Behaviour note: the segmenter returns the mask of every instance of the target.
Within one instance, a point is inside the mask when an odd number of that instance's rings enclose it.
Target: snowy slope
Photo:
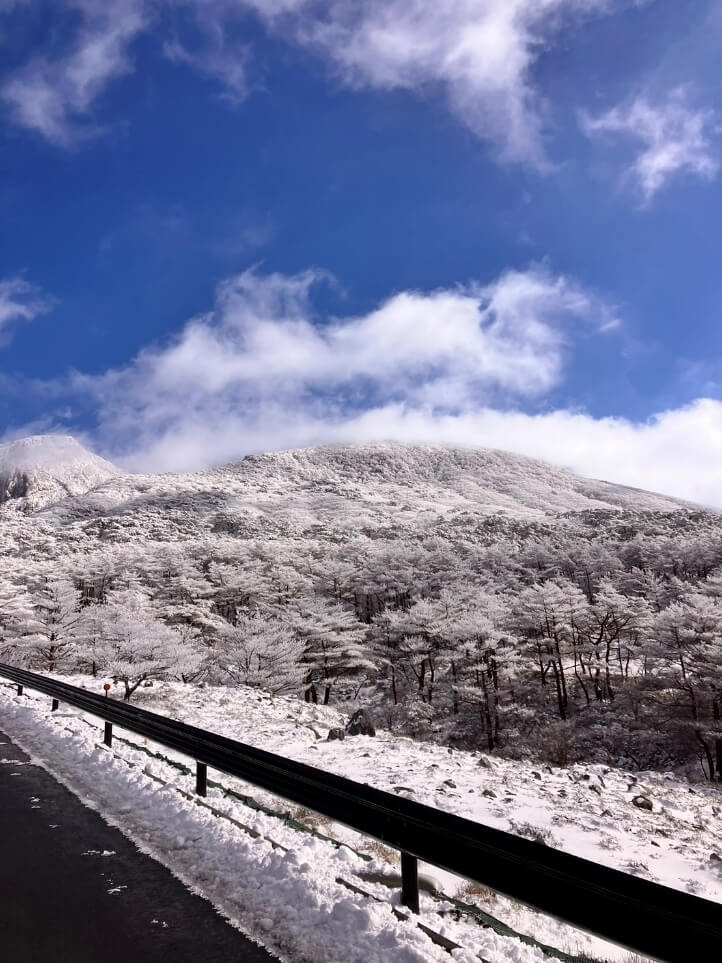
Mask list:
[[[697,783],[694,787],[668,773],[630,773],[607,766],[579,765],[561,768],[507,760],[482,753],[423,743],[382,730],[373,738],[359,737],[326,742],[327,731],[348,721],[341,711],[240,686],[196,688],[174,682],[159,682],[141,691],[137,705],[335,773],[519,835],[543,839],[548,845],[677,888],[722,902],[722,858],[722,830],[722,796],[717,786]],[[650,800],[651,810],[640,809],[632,802],[639,795]],[[71,681],[90,688],[94,681],[79,675]]]
[[[89,494],[80,494],[54,507],[53,518],[63,521],[102,519],[121,528],[132,518],[136,535],[156,529],[161,515],[169,533],[198,535],[201,531],[246,537],[311,534],[372,529],[416,530],[443,523],[469,526],[492,517],[533,522],[556,518],[569,513],[631,509],[637,511],[677,512],[690,506],[673,498],[587,479],[536,460],[492,450],[389,444],[331,446],[247,457],[231,465],[190,474],[119,475],[105,461],[91,478],[105,482]]]
[[[72,563],[77,574],[98,553],[114,552],[117,566],[135,567],[134,552],[181,553],[186,557],[229,557],[244,545],[253,544],[303,569],[302,558],[347,544],[350,559],[362,556],[367,547],[394,552],[398,546],[444,544],[460,558],[470,547],[563,537],[628,538],[630,530],[661,536],[716,530],[719,516],[673,498],[583,478],[565,470],[532,459],[493,450],[393,444],[330,446],[246,457],[238,463],[193,473],[148,475],[122,473],[65,436],[45,436],[0,447],[0,490],[14,496],[0,505],[0,552],[18,560],[18,572],[28,564],[44,567]]]
[[[409,922],[398,921],[391,908],[398,905],[398,855],[368,839],[234,779],[211,772],[206,809],[194,799],[192,761],[127,733],[117,732],[112,754],[102,746],[102,722],[69,709],[51,715],[47,699],[28,691],[22,698],[0,686],[2,727],[80,796],[197,891],[202,892],[236,924],[297,963],[373,963],[388,960],[422,963],[452,958],[460,963],[544,963],[552,958],[538,948],[479,924],[478,910],[538,943],[593,960],[632,963],[625,951],[429,866],[422,869],[421,923],[459,947],[450,957]],[[141,692],[138,704],[308,763],[589,858],[718,901],[722,900],[722,840],[719,792],[711,784],[693,789],[668,774],[632,774],[606,767],[539,768],[413,742],[386,734],[328,743],[323,739],[327,728],[342,721],[337,711],[242,688],[198,688],[163,682]],[[75,677],[65,680],[97,690],[103,680]],[[653,810],[640,810],[632,800],[643,793]],[[298,821],[311,832],[299,833]]]
[[[65,498],[83,494],[119,474],[119,470],[109,462],[91,453],[70,436],[60,435],[37,435],[0,445],[0,504],[12,502],[13,507],[28,511],[34,511]]]

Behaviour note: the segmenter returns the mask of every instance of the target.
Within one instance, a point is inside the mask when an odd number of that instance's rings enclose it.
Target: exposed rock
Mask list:
[[[343,740],[345,739],[345,729],[338,727],[330,729],[326,741]]]
[[[346,734],[350,736],[359,735],[376,736],[376,730],[372,721],[365,709],[360,708],[355,711],[346,725],[345,730]]]
[[[652,801],[648,798],[641,795],[636,795],[632,800],[632,802],[635,807],[649,811],[653,811],[653,805]]]
[[[489,798],[497,798],[497,795],[493,790],[489,789],[484,789],[482,795]]]

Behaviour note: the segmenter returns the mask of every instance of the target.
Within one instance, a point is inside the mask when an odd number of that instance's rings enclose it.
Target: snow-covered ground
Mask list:
[[[377,843],[229,777],[213,773],[205,806],[194,799],[191,761],[131,734],[117,732],[112,753],[101,746],[100,721],[68,709],[50,716],[48,699],[31,693],[20,699],[8,687],[0,687],[0,726],[80,796],[214,904],[240,928],[294,961],[449,960],[448,951],[437,942],[451,941],[453,960],[527,963],[549,959],[540,949],[485,927],[473,907],[538,940],[574,955],[624,961],[625,952],[428,866],[421,868],[430,892],[423,891],[420,922],[436,935],[437,943],[411,920],[398,919],[398,856]],[[386,733],[326,743],[327,730],[346,721],[337,710],[272,696],[254,689],[186,686],[178,683],[159,683],[138,692],[135,704],[479,821],[711,899],[722,900],[722,795],[715,786],[689,785],[668,774],[632,774],[595,766],[555,769],[530,766],[413,741]],[[76,677],[67,680],[99,691],[104,680]],[[639,795],[650,801],[651,810],[639,808],[633,801]]]

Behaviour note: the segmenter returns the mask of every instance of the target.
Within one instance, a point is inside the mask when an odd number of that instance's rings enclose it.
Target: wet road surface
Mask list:
[[[176,963],[269,963],[275,959],[228,924],[207,901],[189,892],[166,868],[142,853],[118,831],[107,824],[41,768],[31,763],[26,755],[0,731],[0,959],[5,963],[150,963],[167,960]]]

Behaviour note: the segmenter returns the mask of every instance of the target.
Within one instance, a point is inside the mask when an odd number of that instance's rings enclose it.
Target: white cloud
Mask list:
[[[425,95],[442,94],[458,119],[479,137],[494,144],[504,159],[544,165],[543,127],[547,107],[534,86],[533,66],[569,18],[607,13],[638,0],[416,0],[251,0],[174,0],[181,4],[195,4],[205,15],[212,6],[222,19],[234,10],[253,9],[273,32],[320,55],[332,68],[337,79],[346,86],[384,91],[402,89]]]
[[[163,43],[163,51],[166,57],[175,63],[184,64],[216,79],[222,88],[224,97],[232,103],[239,103],[247,96],[249,87],[247,75],[247,67],[250,55],[248,45],[230,39],[226,26],[227,19],[241,4],[236,4],[235,0],[165,0],[172,6],[195,8],[197,36],[191,48],[183,43],[176,33]]]
[[[341,318],[317,316],[311,297],[314,285],[329,278],[315,270],[292,276],[247,272],[220,285],[214,310],[190,321],[168,345],[146,349],[130,364],[95,377],[75,373],[70,380],[21,386],[59,408],[73,398],[97,410],[96,442],[103,452],[134,470],[190,470],[234,460],[247,453],[328,443],[390,440],[486,446],[524,453],[572,468],[581,473],[722,507],[722,402],[704,398],[679,409],[662,412],[641,423],[619,418],[595,418],[581,411],[559,410],[537,413],[520,410],[543,399],[564,378],[565,362],[580,337],[606,337],[615,313],[599,298],[570,280],[533,267],[526,271],[508,271],[492,282],[430,292],[408,291],[396,294],[366,315]],[[4,287],[4,298],[13,304],[29,290]]]
[[[15,121],[64,146],[97,129],[88,119],[93,106],[112,80],[133,70],[132,41],[153,24],[167,24],[169,10],[195,11],[196,31],[187,44],[171,31],[162,47],[167,57],[216,77],[230,100],[239,101],[248,93],[249,47],[243,40],[242,16],[255,12],[273,34],[316,53],[331,66],[337,80],[350,87],[382,90],[405,89],[415,94],[443,96],[458,119],[480,138],[494,144],[503,158],[544,166],[543,132],[548,108],[535,87],[534,65],[569,19],[607,13],[638,0],[366,0],[362,3],[351,0],[59,0],[80,15],[80,26],[71,49],[57,60],[37,56],[6,82],[0,94],[10,107]]]
[[[336,0],[318,5],[311,1],[302,6],[303,15],[295,27],[297,39],[321,52],[336,68],[341,79],[350,86],[382,90],[401,89],[426,93],[439,89],[446,96],[455,115],[479,137],[495,144],[504,158],[544,164],[543,129],[544,105],[535,89],[532,68],[568,16],[603,12],[614,6],[604,0],[426,0],[368,0],[364,3]],[[266,6],[264,0],[257,0],[261,10]]]
[[[581,325],[587,332],[609,328],[612,312],[599,298],[570,281],[535,267],[525,272],[509,271],[492,283],[426,293],[411,291],[396,294],[364,317],[316,318],[310,298],[311,287],[325,276],[312,270],[293,277],[246,272],[220,286],[215,311],[190,321],[172,344],[143,351],[130,366],[97,377],[75,376],[74,390],[94,395],[99,405],[103,436],[141,448],[144,462],[175,469],[234,455],[246,447],[244,440],[271,417],[291,428],[297,415],[306,424],[330,425],[356,416],[348,414],[398,403],[436,413],[474,409],[493,400],[537,397],[559,382],[567,346]],[[204,425],[205,458],[182,442],[194,425]],[[278,438],[267,436],[265,446],[277,446]]]
[[[220,406],[203,414],[192,412],[142,448],[126,459],[126,464],[134,470],[184,470],[236,460],[246,453],[310,446],[325,443],[392,441],[490,447],[528,455],[566,467],[583,475],[680,497],[700,504],[722,508],[722,403],[712,399],[699,399],[685,407],[660,413],[641,423],[619,418],[598,418],[565,409],[537,415],[488,407],[451,414],[401,403],[383,405],[348,417],[308,403],[293,410],[268,402],[249,417]]]
[[[641,144],[641,149],[626,172],[639,186],[647,202],[677,174],[688,173],[706,179],[714,179],[719,169],[719,148],[714,146],[714,140],[720,129],[714,111],[690,106],[688,88],[680,87],[672,91],[664,101],[653,102],[645,95],[640,95],[627,104],[619,105],[596,117],[583,116],[583,126],[588,135],[618,135]]]
[[[19,277],[16,277],[0,281],[0,329],[5,328],[16,321],[32,320],[39,315],[50,310],[53,305],[52,299],[43,296],[36,287]]]
[[[5,83],[0,92],[0,96],[10,108],[14,120],[21,125],[36,131],[58,145],[66,146],[94,131],[94,126],[87,124],[87,117],[95,101],[104,91],[111,80],[131,71],[133,67],[128,51],[129,44],[148,24],[145,0],[63,0],[64,4],[81,16],[81,24],[72,47],[63,57],[51,60],[41,56],[35,57]]]

